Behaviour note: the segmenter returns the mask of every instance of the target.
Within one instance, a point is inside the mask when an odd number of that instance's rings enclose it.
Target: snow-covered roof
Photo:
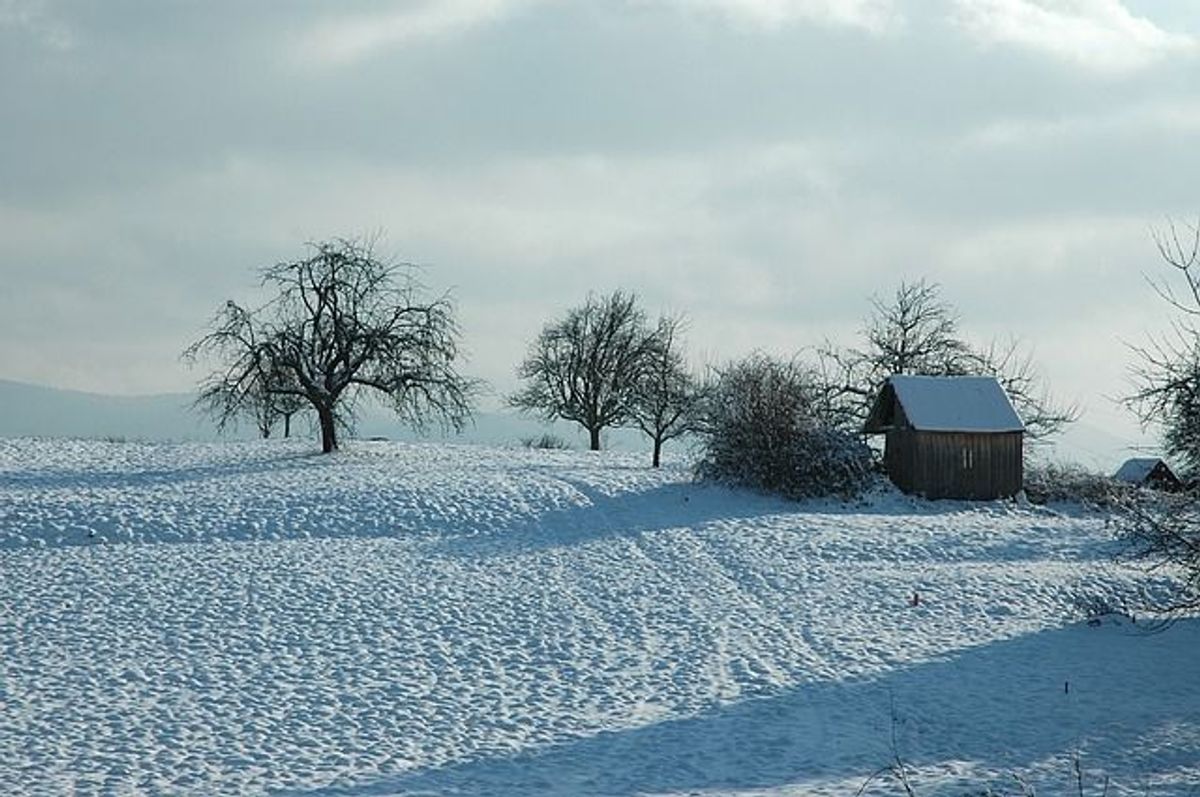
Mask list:
[[[893,396],[913,429],[925,431],[970,432],[1008,432],[1023,431],[1025,427],[1004,390],[993,376],[953,376],[949,377],[896,375],[890,377],[877,399],[867,423],[867,431],[883,431],[891,425],[891,414],[882,405]]]
[[[1160,463],[1166,465],[1161,458],[1149,457],[1151,458],[1132,458],[1126,461],[1118,470],[1114,476],[1116,480],[1137,484],[1143,483]]]

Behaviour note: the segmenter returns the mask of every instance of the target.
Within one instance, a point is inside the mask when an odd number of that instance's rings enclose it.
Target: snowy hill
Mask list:
[[[1043,794],[1074,793],[1077,759],[1089,793],[1130,794],[1185,795],[1200,781],[1200,624],[1186,620],[1157,635],[1114,615],[1084,624],[1080,599],[1117,601],[1143,584],[1142,574],[1114,564],[1106,518],[1075,509],[917,501],[884,491],[861,503],[793,503],[691,482],[683,464],[652,472],[638,454],[506,450],[434,444],[358,443],[328,458],[294,443],[145,444],[0,439],[0,784],[13,794],[231,793],[313,795],[851,795],[874,773],[902,759],[917,794],[1022,794],[1015,775]],[[865,793],[902,794],[902,787],[885,773]]]

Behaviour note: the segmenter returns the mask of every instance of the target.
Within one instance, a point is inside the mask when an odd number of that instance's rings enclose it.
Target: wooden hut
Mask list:
[[[1139,486],[1162,490],[1173,491],[1181,489],[1183,485],[1181,481],[1162,458],[1131,458],[1124,463],[1114,475],[1114,479]]]
[[[966,376],[944,377],[898,375],[889,377],[874,402],[863,431],[886,434],[884,460],[889,477],[902,491],[931,498],[979,499],[984,500],[1015,496],[1023,486],[1023,424],[999,382],[994,377]]]

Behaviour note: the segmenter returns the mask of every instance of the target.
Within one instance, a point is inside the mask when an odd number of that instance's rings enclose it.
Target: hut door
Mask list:
[[[958,469],[952,480],[954,496],[960,498],[974,498],[976,493],[975,489],[976,475],[975,469],[976,461],[976,449],[969,441],[963,441],[959,454]]]

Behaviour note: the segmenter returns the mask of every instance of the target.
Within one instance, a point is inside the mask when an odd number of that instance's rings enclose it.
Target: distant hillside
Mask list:
[[[0,437],[52,437],[115,438],[158,441],[204,441],[220,439],[248,439],[256,436],[255,428],[245,425],[219,436],[212,421],[191,408],[192,394],[180,393],[139,396],[113,396],[0,380]],[[497,411],[476,413],[475,422],[460,435],[443,434],[434,429],[423,437],[404,426],[384,408],[370,406],[361,411],[357,426],[357,437],[379,437],[407,441],[430,439],[503,446],[520,444],[522,440],[552,433],[574,448],[585,448],[588,440],[571,424],[546,424],[512,413]],[[639,450],[647,446],[640,434],[630,430],[614,430],[606,435],[606,445],[619,450]],[[308,423],[302,419],[293,428],[293,437],[309,435]]]
[[[0,380],[0,437],[35,436],[102,438],[112,437],[155,440],[208,440],[216,437],[213,425],[190,409],[192,396],[188,394],[165,394],[145,396],[111,396]]]

